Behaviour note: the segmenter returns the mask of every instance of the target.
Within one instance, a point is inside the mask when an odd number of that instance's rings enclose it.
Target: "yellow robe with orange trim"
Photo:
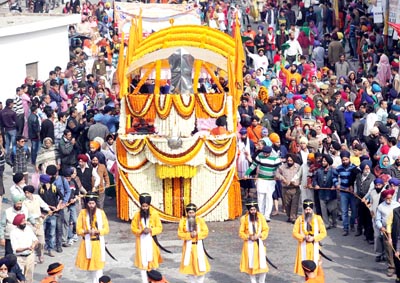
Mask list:
[[[81,240],[75,264],[79,269],[90,271],[100,270],[104,269],[105,262],[102,259],[101,248],[100,241],[91,241],[91,245],[92,251],[91,259],[86,259],[86,253],[85,240]],[[85,231],[90,230],[90,227],[87,227],[87,209],[82,209],[79,214],[76,225],[76,231],[78,236],[85,237]],[[103,210],[96,208],[96,210],[100,210],[102,218],[103,228],[99,230],[101,236],[107,235],[109,232],[109,227],[107,218]]]
[[[297,275],[305,276],[302,266],[301,262],[305,259],[302,259],[301,245],[304,240],[305,233],[301,233],[300,229],[303,229],[304,221],[304,215],[300,215],[296,220],[294,225],[292,234],[294,238],[298,241],[298,244],[295,264],[294,271]],[[326,229],[323,221],[321,216],[314,214],[311,221],[311,225],[313,226],[314,220],[317,216],[318,228],[318,235],[314,237],[314,242],[319,242],[323,240],[327,235]],[[314,243],[306,243],[306,259],[308,260],[314,260]],[[318,264],[315,272],[318,273]],[[314,227],[311,228],[314,230]],[[313,234],[315,235],[315,231]]]
[[[161,257],[159,248],[154,241],[152,242],[153,254],[153,261],[149,262],[147,267],[144,267],[142,263],[141,252],[141,241],[140,236],[145,227],[144,228],[141,221],[140,212],[137,212],[132,220],[131,224],[131,228],[132,232],[136,237],[136,249],[134,265],[139,269],[146,270],[155,269],[159,267],[159,263],[163,261]],[[148,220],[149,222],[149,228],[151,228],[151,235],[154,236],[161,234],[163,229],[161,221],[158,212],[151,207],[150,208],[150,215]]]
[[[241,217],[240,222],[239,237],[244,240],[241,257],[240,266],[240,271],[252,275],[261,273],[265,273],[269,271],[268,265],[262,269],[260,268],[259,257],[259,249],[257,243],[253,243],[253,268],[249,268],[248,242],[248,239],[250,235],[249,230],[249,225],[251,225],[249,222],[249,213],[247,213]],[[258,220],[256,226],[257,231],[260,231],[261,237],[260,239],[264,241],[268,237],[269,229],[266,221],[264,217],[261,213],[257,212],[257,216]]]
[[[206,271],[202,272],[199,269],[198,261],[197,248],[195,245],[192,245],[191,253],[190,257],[190,261],[188,265],[184,267],[184,261],[186,249],[186,241],[191,240],[194,242],[205,239],[208,235],[208,228],[203,218],[196,217],[197,233],[198,231],[197,238],[191,238],[190,232],[187,229],[186,220],[186,216],[180,220],[178,230],[178,236],[181,240],[185,240],[184,241],[182,253],[182,257],[179,271],[183,274],[187,274],[191,275],[200,276],[205,274],[210,271],[210,266],[207,257],[205,256]]]

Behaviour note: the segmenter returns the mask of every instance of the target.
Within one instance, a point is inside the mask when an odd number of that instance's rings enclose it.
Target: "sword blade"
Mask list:
[[[203,241],[203,248],[204,252],[209,259],[214,260],[214,258],[208,254],[208,253],[205,247],[205,243],[203,239],[202,243]]]
[[[328,261],[335,262],[335,261],[326,255],[320,250],[319,249],[319,254],[324,258],[328,260]]]
[[[107,253],[113,260],[118,261],[111,253],[108,249],[106,245],[105,248],[105,249]]]
[[[154,241],[159,248],[164,251],[168,253],[172,254],[172,252],[162,246],[159,242],[156,235],[154,236],[152,236]]]
[[[278,267],[274,264],[273,264],[271,260],[266,256],[266,260],[271,266],[277,270],[278,270]]]

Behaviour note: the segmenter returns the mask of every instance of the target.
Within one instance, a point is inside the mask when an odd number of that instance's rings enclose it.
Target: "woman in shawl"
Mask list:
[[[302,49],[302,54],[308,58],[309,54],[309,50],[310,42],[309,38],[306,34],[304,30],[301,30],[299,34],[298,39],[297,39]]]
[[[387,56],[388,55],[382,54],[379,61],[377,70],[377,74],[376,78],[381,86],[385,86],[387,81],[390,80],[391,76],[391,67],[389,63],[389,60]]]
[[[376,165],[374,169],[374,173],[377,178],[379,178],[383,175],[385,174],[389,175],[390,173],[389,166],[390,168],[390,160],[387,154],[385,154],[380,157],[379,164]]]
[[[52,165],[59,167],[60,163],[60,158],[59,153],[55,146],[54,147],[53,141],[50,137],[46,137],[43,141],[42,147],[40,149],[37,156],[36,163],[36,171],[41,174],[45,174],[47,166]]]
[[[313,116],[317,118],[323,118],[329,115],[329,111],[328,110],[323,103],[322,99],[317,99],[315,107],[312,112],[312,116]]]

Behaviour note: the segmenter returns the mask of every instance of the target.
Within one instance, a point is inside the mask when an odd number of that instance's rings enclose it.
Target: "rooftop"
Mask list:
[[[81,21],[80,15],[50,14],[23,13],[19,14],[7,13],[0,13],[0,37],[20,34],[58,27],[77,23]]]

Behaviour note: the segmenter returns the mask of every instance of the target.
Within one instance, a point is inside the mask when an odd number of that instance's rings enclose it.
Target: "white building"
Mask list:
[[[28,14],[21,14],[17,15],[11,14],[0,14],[0,52],[2,59],[0,70],[0,81],[1,89],[0,100],[5,105],[6,98],[14,98],[15,94],[15,88],[24,83],[25,76],[30,75],[36,79],[43,80],[47,80],[50,70],[59,65],[64,70],[69,60],[69,49],[68,26],[80,22],[80,15]]]

